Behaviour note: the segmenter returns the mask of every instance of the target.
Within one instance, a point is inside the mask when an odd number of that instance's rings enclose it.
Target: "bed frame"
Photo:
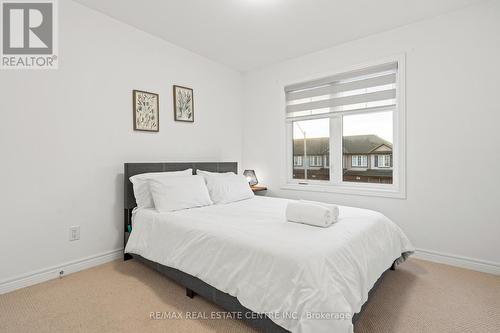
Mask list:
[[[193,276],[176,269],[153,262],[138,255],[134,254],[124,254],[124,260],[128,260],[134,258],[157,271],[186,288],[186,296],[192,298],[197,295],[199,295],[224,309],[227,312],[242,313],[242,319],[254,327],[266,333],[290,333],[289,331],[278,325],[266,316],[257,314],[243,306],[235,297],[221,291]],[[195,174],[197,169],[214,172],[232,172],[237,173],[238,167],[236,162],[187,162],[183,163],[125,163],[124,168],[124,245],[126,245],[129,234],[128,230],[131,226],[132,211],[136,206],[132,183],[129,181],[129,177],[139,174],[150,172],[181,171],[189,168],[193,168],[193,174]],[[382,275],[371,290],[368,297],[373,293],[387,271],[382,274]],[[364,307],[363,305],[361,312],[354,315],[352,319],[353,323],[357,320]],[[394,270],[399,259],[398,258],[389,269]]]

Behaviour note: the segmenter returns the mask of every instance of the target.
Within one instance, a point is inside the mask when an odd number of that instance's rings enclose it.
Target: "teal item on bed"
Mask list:
[[[132,228],[133,227],[129,224],[127,227],[129,234],[131,232]]]

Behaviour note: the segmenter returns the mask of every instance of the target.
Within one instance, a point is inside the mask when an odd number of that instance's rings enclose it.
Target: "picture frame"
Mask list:
[[[173,90],[174,117],[174,121],[189,122],[194,122],[194,96],[192,88],[185,87],[177,85],[173,85]]]
[[[148,92],[139,90],[133,90],[133,116],[134,130],[139,131],[155,132],[159,132],[159,95],[155,93]]]

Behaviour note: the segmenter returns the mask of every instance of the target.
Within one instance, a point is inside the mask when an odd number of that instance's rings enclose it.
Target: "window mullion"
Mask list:
[[[342,115],[333,115],[330,119],[330,176],[330,182],[334,184],[339,184],[342,180],[343,159],[342,144]]]
[[[286,173],[286,180],[288,183],[288,181],[293,179],[293,123],[287,123],[286,126],[286,169],[285,167]]]

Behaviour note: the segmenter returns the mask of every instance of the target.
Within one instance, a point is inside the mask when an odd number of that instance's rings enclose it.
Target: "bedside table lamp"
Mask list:
[[[258,184],[258,181],[254,170],[245,170],[243,174],[246,178],[250,186],[254,186],[254,185]]]

